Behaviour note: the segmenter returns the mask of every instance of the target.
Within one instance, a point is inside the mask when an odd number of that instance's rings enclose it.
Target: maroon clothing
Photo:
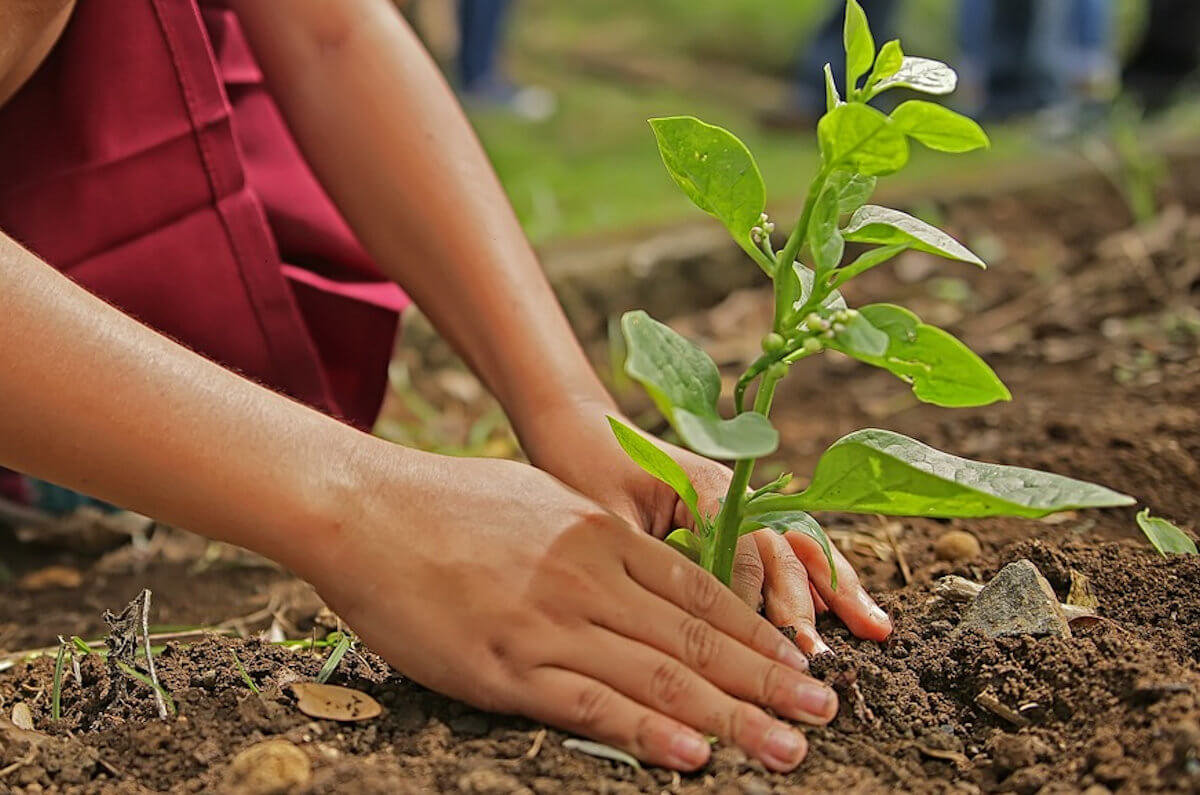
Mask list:
[[[135,317],[225,365],[361,427],[370,427],[381,403],[398,312],[408,301],[396,286],[385,282],[305,163],[268,91],[233,12],[218,2],[190,0],[80,0],[60,41],[29,82],[0,111],[0,228],[88,289]]]

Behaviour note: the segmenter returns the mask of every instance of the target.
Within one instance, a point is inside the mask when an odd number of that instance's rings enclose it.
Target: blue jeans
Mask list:
[[[503,83],[498,71],[498,57],[508,10],[511,5],[510,0],[459,0],[459,28],[458,79],[463,91],[485,90]]]
[[[975,109],[991,116],[1031,110],[1068,99],[1074,86],[1115,69],[1112,51],[1112,0],[961,0],[958,29],[963,76],[983,93],[983,108]]]
[[[826,63],[830,63],[840,92],[844,94],[844,68],[845,60],[843,40],[844,3],[838,2],[834,11],[825,19],[811,43],[799,59],[795,82],[795,103],[800,108],[820,115],[825,109],[825,89],[823,68]],[[895,11],[899,4],[898,0],[859,0],[868,18],[877,47],[895,37],[894,32]]]

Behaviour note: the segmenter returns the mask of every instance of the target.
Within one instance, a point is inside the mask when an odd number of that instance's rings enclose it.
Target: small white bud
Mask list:
[[[765,225],[768,221],[768,214],[764,212],[760,216],[759,223]]]
[[[833,339],[835,335],[832,330],[827,330],[822,333],[823,337],[827,339]]]
[[[836,333],[841,333],[845,331],[845,325],[841,323],[834,323],[832,326],[832,330]]]

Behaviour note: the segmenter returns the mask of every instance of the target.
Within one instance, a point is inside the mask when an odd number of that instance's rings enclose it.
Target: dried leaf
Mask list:
[[[19,728],[31,732],[34,728],[33,718],[31,710],[27,703],[23,702],[19,702],[13,705],[11,716],[12,723]]]
[[[291,690],[297,701],[297,708],[310,717],[348,722],[371,720],[381,714],[383,708],[375,699],[364,693],[350,688],[312,682],[299,682],[291,685]]]
[[[1071,584],[1066,604],[1093,609],[1099,607],[1099,602],[1092,591],[1089,577],[1071,568],[1070,573]]]
[[[79,587],[83,581],[83,576],[78,569],[66,566],[54,565],[31,572],[20,579],[17,587],[27,591],[38,591],[56,588],[67,589]]]

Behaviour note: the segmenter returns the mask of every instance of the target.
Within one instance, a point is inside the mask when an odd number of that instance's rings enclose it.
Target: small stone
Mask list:
[[[992,638],[1019,635],[1071,637],[1069,625],[1056,596],[1047,580],[1029,560],[1022,559],[1004,567],[980,592],[964,610],[956,634],[974,630]]]
[[[234,757],[227,772],[226,781],[228,791],[237,795],[281,795],[308,784],[312,776],[309,759],[298,747],[284,739],[274,739],[255,744],[243,750]]]
[[[505,772],[489,767],[481,767],[460,776],[457,781],[457,786],[460,791],[472,795],[514,795],[521,793],[532,795],[532,790],[523,786],[517,778]]]
[[[940,560],[952,562],[959,562],[973,560],[980,556],[982,551],[980,542],[973,534],[962,530],[952,530],[945,533],[935,541],[934,548],[935,556]]]

